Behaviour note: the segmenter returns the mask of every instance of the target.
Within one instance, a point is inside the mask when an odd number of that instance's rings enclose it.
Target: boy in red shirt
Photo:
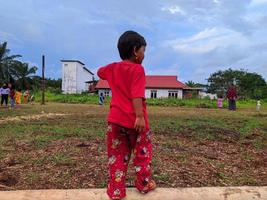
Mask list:
[[[128,165],[132,150],[135,155],[134,160],[135,169],[137,177],[135,183],[136,188],[142,193],[146,193],[156,188],[156,184],[151,178],[151,168],[152,152],[151,135],[146,108],[145,97],[145,74],[144,69],[141,64],[144,58],[146,43],[145,39],[139,34],[133,31],[127,31],[121,35],[118,42],[118,49],[122,61],[113,63],[99,69],[97,74],[102,80],[107,80],[112,91],[112,99],[110,105],[110,111],[108,117],[107,144],[108,156],[109,178],[107,193],[111,199],[121,199],[126,196],[125,181]]]

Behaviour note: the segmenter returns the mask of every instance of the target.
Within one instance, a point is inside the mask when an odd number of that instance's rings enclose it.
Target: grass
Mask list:
[[[254,178],[248,175],[244,174],[243,176],[239,177],[234,181],[234,185],[248,185],[252,186],[256,184],[257,182],[258,181]]]
[[[180,154],[179,157],[179,159],[182,165],[184,166],[188,164],[188,157],[187,159],[188,155],[184,154]]]
[[[63,185],[67,182],[65,181],[68,180],[72,178],[72,174],[68,171],[63,171],[61,172],[60,172],[59,176],[55,181],[57,182],[55,183],[59,185]]]
[[[65,153],[58,153],[56,154],[51,156],[48,160],[57,165],[73,165],[75,163],[73,159],[69,156],[64,154]]]
[[[0,159],[1,161],[4,157],[5,159],[6,154],[2,149],[1,147],[0,149]]]
[[[182,99],[166,98],[162,98],[160,99],[147,99],[147,104],[151,106],[173,106],[177,107],[204,108],[217,108],[217,102],[216,100],[204,99]],[[76,103],[83,104],[81,103],[89,104],[93,104],[97,105],[98,103],[98,96],[95,94],[62,94],[60,93],[58,94],[47,91],[46,94],[46,101],[48,102],[71,103],[78,104]],[[237,107],[240,108],[251,108],[256,109],[256,104],[257,100],[254,100],[251,99],[247,100],[238,100],[237,103]],[[40,92],[36,92],[35,97],[36,95],[36,100],[37,102],[41,102],[41,94]],[[262,109],[266,108],[267,103],[267,99],[263,100],[261,100],[262,105]],[[223,104],[223,108],[227,108],[227,100],[224,100]],[[107,97],[106,98],[106,104],[109,104],[111,98]]]
[[[166,173],[165,174],[155,175],[154,174],[155,181],[160,182],[168,182],[170,179],[170,175]]]
[[[170,148],[181,147],[182,145],[182,143],[178,140],[168,140],[164,142],[163,141],[162,146],[168,148],[166,149]]]
[[[153,133],[154,155],[152,162],[155,178],[161,187],[180,186],[208,186],[241,185],[245,184],[252,185],[267,185],[267,179],[263,172],[267,170],[263,161],[267,147],[267,108],[258,113],[252,108],[242,108],[234,112],[226,110],[197,108],[148,106],[148,110],[151,128]],[[9,172],[19,179],[17,187],[21,189],[58,188],[70,188],[97,187],[106,187],[106,143],[105,139],[106,125],[106,116],[110,107],[90,104],[76,104],[48,103],[43,106],[38,104],[32,105],[22,105],[14,110],[0,109],[0,167],[12,166],[8,168]],[[17,164],[8,160],[19,160]],[[233,168],[237,168],[237,172],[233,173]]]
[[[60,140],[60,139],[64,139],[64,136],[60,135],[56,135],[50,136],[45,135],[43,136],[38,136],[32,139],[30,142],[31,143],[37,148],[40,149],[38,148],[43,148],[47,146],[53,141]]]
[[[39,166],[40,166],[46,163],[52,163],[56,165],[73,165],[75,163],[73,159],[69,156],[64,154],[65,153],[60,152],[53,155],[45,156],[44,156],[36,159],[32,161],[33,164]]]
[[[52,102],[69,103],[81,103],[94,104],[98,104],[98,96],[93,94],[60,94],[62,93],[57,94],[47,91],[45,94],[45,100],[48,102]],[[41,102],[41,92],[35,92],[36,102]]]
[[[40,179],[40,175],[38,173],[34,172],[30,172],[30,173],[26,175],[26,181],[30,184],[36,184]]]

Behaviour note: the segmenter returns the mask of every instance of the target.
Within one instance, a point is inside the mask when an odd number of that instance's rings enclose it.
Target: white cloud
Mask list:
[[[173,5],[173,6],[166,7],[162,7],[161,11],[162,10],[163,11],[167,11],[171,13],[171,14],[175,14],[186,15],[186,12],[177,5]]]
[[[263,4],[267,4],[267,0],[252,0],[250,4],[252,6],[258,6]]]
[[[61,74],[56,70],[60,67],[59,60],[63,58],[75,58],[83,60],[93,70],[100,65],[104,65],[119,58],[116,46],[117,40],[121,33],[126,30],[133,29],[145,36],[148,45],[145,62],[149,74],[168,74],[179,75],[180,80],[205,80],[209,74],[219,69],[246,66],[249,70],[261,73],[267,79],[266,63],[264,64],[267,48],[267,42],[266,38],[267,32],[267,0],[159,0],[133,1],[111,0],[93,0],[89,2],[82,0],[73,1],[55,0],[40,1],[26,0],[22,1],[10,0],[2,2],[0,9],[0,40],[7,40],[11,51],[22,55],[33,62],[39,62],[41,53],[45,53],[51,65],[55,72],[49,71],[49,75],[57,77]]]
[[[180,68],[181,67],[176,64],[169,66],[164,67],[166,68],[150,69],[146,70],[146,74],[149,75],[177,75],[179,71]]]
[[[216,49],[221,48],[226,48],[230,46],[238,45],[239,46],[243,46],[248,43],[248,40],[241,34],[232,30],[224,28],[216,27],[212,28],[208,28],[190,37],[176,40],[168,41],[167,40],[167,44],[177,51],[186,53],[199,54],[207,53]]]

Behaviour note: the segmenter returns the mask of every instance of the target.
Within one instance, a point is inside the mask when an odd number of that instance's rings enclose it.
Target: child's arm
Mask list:
[[[97,74],[101,79],[106,80],[107,80],[107,74],[106,76],[107,72],[107,67],[102,67],[98,69]]]
[[[142,98],[134,98],[133,100],[133,104],[136,116],[136,118],[135,122],[134,127],[138,132],[142,132],[145,131],[146,125],[145,127],[145,122],[144,118],[142,102]]]
[[[139,132],[144,132],[146,127],[145,122],[143,110],[143,102],[142,102],[145,97],[145,73],[143,67],[137,67],[132,76],[132,80],[131,93],[133,105],[136,116],[136,117],[134,128]]]

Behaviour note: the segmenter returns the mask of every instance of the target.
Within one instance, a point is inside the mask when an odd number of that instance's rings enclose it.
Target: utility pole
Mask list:
[[[45,57],[46,56],[42,55],[42,98],[41,105],[44,105],[45,103],[45,78],[44,74],[45,68]]]

